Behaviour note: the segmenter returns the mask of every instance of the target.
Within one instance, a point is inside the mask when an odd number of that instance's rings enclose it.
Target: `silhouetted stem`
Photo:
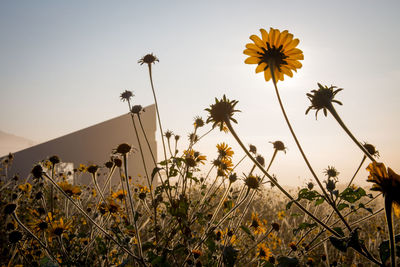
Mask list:
[[[330,111],[330,112],[332,115],[343,129],[355,143],[363,152],[372,162],[376,162],[376,161],[363,145],[357,140],[351,132],[346,126],[336,111],[332,104],[331,103],[329,107],[326,108]]]
[[[393,201],[391,196],[387,195],[386,195],[384,199],[385,199],[385,212],[388,228],[389,239],[390,247],[391,265],[392,267],[396,267],[396,263],[395,259],[396,255],[395,247],[394,232],[393,226],[392,209],[392,205]]]
[[[52,184],[77,208],[86,218],[102,232],[105,236],[111,240],[123,250],[128,254],[131,256],[140,263],[144,264],[143,260],[134,255],[133,253],[123,246],[108,233],[90,217],[68,194],[67,195],[61,187],[59,187],[57,183],[50,177],[45,173],[43,173],[44,176],[49,179]]]
[[[297,201],[283,188],[280,185],[261,165],[250,153],[246,148],[234,130],[230,122],[229,118],[224,121],[225,122],[231,133],[247,155],[253,162],[270,180],[272,184],[273,184],[288,198],[297,206],[304,212],[308,215],[316,222],[326,229],[330,232],[337,237],[342,237],[331,228],[316,217],[306,209]]]
[[[270,63],[271,69],[271,74],[275,90],[281,110],[290,131],[301,154],[305,162],[317,183],[322,191],[324,196],[327,201],[332,207],[341,219],[350,232],[353,230],[351,228],[345,219],[343,217],[333,201],[329,196],[326,191],[322,184],[317,176],[308,160],[307,156],[306,156],[298,139],[293,129],[289,120],[282,102],[276,82],[276,77],[275,79],[273,64],[271,65]]]

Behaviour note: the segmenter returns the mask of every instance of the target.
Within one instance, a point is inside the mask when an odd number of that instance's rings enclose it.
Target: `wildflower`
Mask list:
[[[133,96],[134,96],[132,92],[132,91],[125,90],[123,93],[121,93],[120,97],[122,101],[128,101],[128,103]]]
[[[326,87],[328,86],[323,86],[319,83],[317,83],[319,87],[319,89],[317,90],[313,90],[309,93],[306,94],[310,101],[311,101],[311,105],[308,108],[305,113],[306,115],[312,109],[316,109],[316,113],[315,115],[317,120],[317,115],[320,109],[324,110],[323,111],[325,116],[327,116],[327,110],[329,110],[333,107],[331,103],[336,103],[341,105],[343,104],[339,101],[334,99],[335,95],[343,89],[341,88],[334,90],[337,86]]]
[[[114,158],[113,160],[115,165],[118,167],[121,167],[122,165],[122,160],[118,158]]]
[[[193,143],[196,143],[197,142],[199,138],[197,134],[193,133],[189,133],[188,138],[189,141]]]
[[[312,266],[314,265],[314,259],[309,257],[307,260],[306,264]]]
[[[314,188],[314,184],[312,182],[308,182],[310,183],[307,183],[307,187],[310,191],[311,190]]]
[[[279,224],[274,222],[274,223],[271,224],[271,225],[273,229],[273,230],[278,231],[279,231],[280,227],[280,225]]]
[[[295,242],[291,242],[291,244],[290,242],[288,246],[292,249],[292,251],[296,251],[297,250],[297,246]]]
[[[143,57],[137,62],[141,65],[146,64],[151,65],[152,63],[155,64],[155,62],[159,62],[159,59],[151,53],[152,54],[148,54]]]
[[[213,122],[213,128],[218,125],[219,125],[220,129],[220,131],[222,131],[226,123],[230,120],[231,120],[236,123],[238,122],[232,117],[235,112],[240,112],[239,110],[235,110],[235,106],[239,102],[235,100],[231,101],[224,95],[222,99],[218,100],[219,99],[215,98],[215,104],[210,105],[210,108],[204,109],[209,112],[209,116],[206,122],[209,123],[209,122]]]
[[[192,149],[188,150],[185,150],[184,152],[186,163],[189,167],[194,167],[199,163],[205,164],[204,163],[205,159],[206,161],[206,156],[202,155],[198,152]]]
[[[78,198],[81,194],[82,193],[80,188],[79,186],[75,186],[71,184],[66,181],[65,181],[58,183],[58,184],[67,195],[71,197]]]
[[[223,236],[223,232],[220,230],[219,230],[215,232],[216,238],[215,239],[216,241],[220,241],[221,240]]]
[[[265,244],[266,243],[261,243],[257,245],[257,256],[261,259],[265,260],[269,260],[269,259],[272,255],[271,251],[270,250]]]
[[[90,165],[87,169],[88,172],[92,174],[95,174],[98,170],[98,166],[94,164],[92,165]]]
[[[400,188],[400,175],[396,174],[391,168],[386,168],[384,163],[373,162],[368,165],[367,169],[370,174],[367,181],[374,183],[371,190],[378,191],[382,192],[385,197],[387,195],[391,197],[395,204],[400,205],[400,194],[399,196]]]
[[[277,29],[270,28],[269,33],[264,29],[260,29],[261,34],[261,38],[255,35],[251,35],[250,38],[254,43],[250,43],[246,44],[246,49],[242,52],[249,56],[245,61],[246,64],[257,64],[256,73],[263,72],[265,80],[268,81],[272,78],[271,69],[274,73],[274,79],[284,81],[284,75],[291,77],[293,76],[292,70],[296,72],[303,65],[298,61],[304,59],[303,52],[296,47],[299,43],[299,39],[293,39],[293,35],[286,30],[281,32]]]
[[[34,219],[30,224],[33,228],[35,232],[42,232],[46,230],[47,228],[48,230],[48,223],[46,221],[39,219]]]
[[[12,231],[9,235],[9,242],[11,243],[15,243],[19,242],[22,238],[23,235],[22,234],[20,231]]]
[[[53,166],[61,162],[60,161],[60,160],[58,156],[56,155],[52,156],[49,158],[49,160],[52,164]]]
[[[229,175],[229,179],[230,183],[234,183],[237,179],[237,174],[236,173],[232,173]]]
[[[227,158],[226,159],[222,159],[219,161],[220,163],[218,167],[218,176],[227,176],[233,168],[233,164],[231,159]]]
[[[131,108],[131,112],[134,114],[140,114],[141,111],[144,111],[143,107],[140,105],[135,105]]]
[[[115,164],[111,161],[107,161],[104,165],[107,169],[111,169],[114,165]]]
[[[218,150],[219,156],[221,158],[231,158],[233,156],[234,152],[231,147],[229,147],[226,143],[222,142],[224,143],[217,144],[216,146]]]
[[[199,250],[192,250],[193,255],[195,259],[199,258],[202,254],[203,253]]]
[[[250,188],[253,189],[258,189],[260,185],[260,181],[259,177],[252,175],[248,175],[250,176],[247,176],[245,180],[244,180],[246,185]]]
[[[284,144],[283,142],[278,140],[278,141],[273,142],[269,142],[273,144],[273,148],[278,151],[282,151],[286,153],[286,149],[287,149]]]
[[[249,152],[255,154],[257,153],[257,149],[256,146],[255,146],[251,144],[249,146]]]
[[[7,215],[8,215],[12,214],[15,210],[17,206],[16,204],[12,203],[8,204],[7,204],[4,209],[4,213]]]
[[[204,126],[204,121],[201,117],[197,116],[193,119],[195,120],[194,122],[194,126],[195,128],[199,128]]]
[[[258,214],[253,212],[252,215],[252,220],[250,226],[254,228],[254,232],[256,235],[263,234],[266,232],[265,227],[266,222],[264,219],[264,223],[258,218]]]
[[[48,215],[48,221],[50,222],[51,228],[51,232],[50,230],[51,235],[56,236],[61,236],[65,233],[64,232],[68,230],[71,224],[71,222],[69,222],[65,224],[64,223],[63,219],[61,218],[58,220],[54,220],[52,213],[49,212]]]
[[[256,157],[256,161],[262,166],[264,167],[265,165],[265,161],[264,157],[260,156],[262,155],[257,155]]]
[[[110,213],[110,214],[114,214],[119,212],[120,208],[120,206],[112,200],[110,199],[109,199],[107,204],[107,208]]]
[[[112,197],[115,199],[117,199],[122,202],[122,201],[126,195],[126,191],[121,189],[120,190],[114,193],[112,193]]]
[[[277,214],[279,220],[282,220],[285,216],[285,212],[283,209],[281,212],[280,210]]]
[[[374,145],[364,142],[363,147],[367,150],[369,154],[376,157],[377,158],[381,157],[380,156],[378,149],[377,151]]]
[[[324,174],[327,176],[329,177],[327,178],[335,178],[340,174],[336,169],[336,168],[332,166],[328,166],[328,168],[324,170]]]
[[[40,165],[36,165],[36,167],[35,165],[31,171],[31,175],[32,174],[34,178],[40,178],[42,177],[43,169]]]
[[[18,186],[18,188],[21,192],[25,193],[29,193],[31,191],[32,187],[33,186],[29,183],[24,183],[26,184],[22,184]]]
[[[173,133],[172,131],[168,130],[165,132],[165,136],[168,140],[169,139],[172,137]]]
[[[129,144],[123,143],[119,145],[115,151],[120,154],[124,155],[129,153],[130,152],[132,147]]]

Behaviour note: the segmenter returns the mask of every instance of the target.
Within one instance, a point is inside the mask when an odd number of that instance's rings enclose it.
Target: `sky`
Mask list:
[[[329,114],[326,118],[321,112],[316,120],[313,112],[304,115],[310,103],[305,94],[318,87],[316,82],[345,88],[335,97],[344,104],[336,109],[348,127],[359,140],[374,144],[380,152],[380,160],[396,171],[400,172],[399,107],[400,57],[397,46],[400,42],[399,1],[151,1],[14,1],[2,0],[0,6],[0,130],[39,142],[46,141],[126,113],[129,109],[119,98],[121,91],[130,90],[135,93],[134,104],[149,105],[154,103],[146,67],[136,63],[146,53],[154,53],[160,60],[153,68],[153,76],[164,130],[168,129],[181,136],[184,141],[192,130],[193,118],[198,115],[207,118],[206,108],[223,95],[239,101],[237,106],[242,112],[234,116],[238,121],[235,129],[245,144],[255,144],[268,163],[273,151],[271,141],[282,140],[288,148],[287,154],[279,153],[271,169],[281,182],[288,185],[302,185],[311,180],[311,175],[301,157],[283,119],[271,82],[265,82],[262,74],[255,74],[255,65],[243,64],[246,56],[242,53],[252,34],[260,35],[259,28],[287,30],[300,40],[298,47],[304,54],[303,66],[294,76],[277,83],[289,117],[307,156],[321,178],[327,166],[333,166],[340,172],[339,179],[343,183],[349,180],[362,158],[361,152]],[[235,151],[234,161],[238,161],[244,154],[230,135],[214,131],[195,148],[208,156],[209,162],[216,157],[216,143],[227,142]],[[355,181],[364,184],[367,177],[366,163]],[[244,162],[241,172],[249,171],[250,162]],[[185,141],[179,146],[182,151],[185,147]]]

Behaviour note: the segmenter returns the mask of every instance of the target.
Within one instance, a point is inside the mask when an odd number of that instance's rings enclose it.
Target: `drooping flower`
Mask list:
[[[382,192],[384,196],[388,196],[392,198],[392,199],[396,204],[400,205],[400,194],[399,196],[400,188],[400,175],[396,174],[391,168],[386,168],[384,163],[371,162],[367,168],[370,174],[368,177],[367,181],[374,183],[371,190],[378,191]]]
[[[292,71],[298,72],[296,71],[303,66],[299,61],[304,59],[303,52],[296,47],[299,43],[299,39],[293,39],[294,36],[286,30],[281,32],[277,29],[270,28],[269,33],[264,29],[260,29],[261,34],[261,38],[256,35],[251,35],[250,38],[253,42],[246,45],[246,49],[242,52],[249,56],[245,61],[246,64],[257,64],[256,73],[264,72],[265,81],[269,81],[272,77],[271,68],[273,69],[275,80],[284,80],[284,74],[290,77],[294,76]]]
[[[225,124],[230,120],[231,120],[236,123],[238,122],[233,118],[233,114],[236,112],[240,112],[239,110],[235,110],[235,107],[238,102],[239,101],[233,100],[231,101],[224,95],[222,99],[218,100],[219,99],[215,98],[215,104],[210,105],[210,107],[206,109],[205,110],[209,112],[209,116],[206,122],[208,123],[212,122],[214,127],[219,125],[220,131],[223,131]]]
[[[332,103],[336,103],[340,105],[342,105],[343,104],[339,101],[334,99],[335,95],[343,89],[341,88],[335,89],[338,87],[334,86],[329,86],[331,87],[321,85],[320,83],[317,83],[319,88],[316,90],[312,90],[311,93],[306,93],[307,96],[311,102],[311,104],[308,108],[305,113],[306,115],[312,109],[316,109],[316,113],[315,115],[317,120],[317,115],[320,109],[324,110],[323,111],[325,116],[327,116],[327,110],[328,110],[332,107]]]

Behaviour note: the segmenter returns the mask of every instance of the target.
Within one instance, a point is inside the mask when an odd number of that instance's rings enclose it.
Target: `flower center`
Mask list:
[[[274,44],[271,48],[271,46],[269,42],[266,43],[267,47],[268,48],[262,47],[263,53],[257,52],[262,56],[258,58],[262,59],[261,60],[259,64],[263,62],[268,64],[267,65],[264,70],[264,72],[267,68],[268,70],[269,64],[273,64],[273,66],[277,68],[280,72],[281,70],[281,65],[287,65],[287,62],[284,60],[289,57],[285,55],[282,50],[283,50],[283,45],[281,45],[277,48]]]

